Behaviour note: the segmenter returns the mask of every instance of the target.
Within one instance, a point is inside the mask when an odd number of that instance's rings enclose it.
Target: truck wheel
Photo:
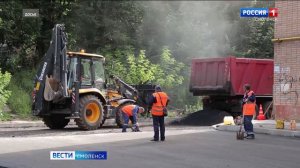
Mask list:
[[[95,96],[91,95],[87,95],[80,98],[80,102],[79,106],[80,110],[79,109],[80,118],[75,119],[75,121],[79,128],[86,130],[94,130],[101,126],[100,125],[103,119],[103,108],[101,104],[99,99]]]
[[[66,116],[64,115],[60,115],[56,114],[58,115],[45,116],[43,117],[43,121],[45,125],[51,129],[63,129],[67,124],[68,126],[69,121],[70,121],[69,119],[65,119]]]
[[[125,103],[120,105],[116,108],[116,123],[119,128],[122,128],[123,126],[124,120],[123,120],[121,108],[125,106],[125,105],[129,105],[134,103]]]

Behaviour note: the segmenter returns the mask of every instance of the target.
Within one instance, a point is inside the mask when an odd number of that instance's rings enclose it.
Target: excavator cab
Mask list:
[[[68,56],[69,65],[68,70],[68,89],[72,89],[72,85],[78,74],[78,79],[77,79],[80,83],[80,89],[92,88],[96,88],[100,91],[105,89],[105,81],[104,66],[104,62],[105,60],[103,56],[95,54],[92,54],[80,52],[67,52]]]

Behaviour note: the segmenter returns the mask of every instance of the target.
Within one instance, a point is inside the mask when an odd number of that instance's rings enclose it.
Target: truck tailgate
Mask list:
[[[230,96],[243,95],[243,85],[248,83],[252,86],[252,90],[259,96],[271,96],[273,87],[273,72],[274,64],[273,60],[269,59],[238,58],[231,56],[227,57],[219,58],[213,58],[193,59],[192,63],[190,81],[190,90],[195,96],[204,95],[223,95]]]

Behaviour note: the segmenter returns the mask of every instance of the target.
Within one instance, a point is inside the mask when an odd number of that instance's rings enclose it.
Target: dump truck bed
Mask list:
[[[243,88],[244,84],[249,83],[257,96],[271,96],[273,87],[273,72],[274,64],[273,60],[269,59],[238,58],[231,56],[227,57],[219,58],[211,58],[193,59],[192,61],[190,81],[190,92],[192,92],[194,96],[215,95],[221,95],[232,96],[243,95],[244,91]]]

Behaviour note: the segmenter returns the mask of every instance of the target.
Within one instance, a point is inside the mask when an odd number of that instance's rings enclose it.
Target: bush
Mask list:
[[[6,112],[0,112],[0,121],[10,121],[12,118],[10,114]]]
[[[16,85],[20,87],[25,91],[30,94],[32,92],[33,88],[33,84],[34,76],[36,75],[36,71],[34,70],[25,70],[20,72],[19,72],[13,75],[13,77],[12,82],[16,84]]]
[[[2,113],[3,108],[7,101],[10,96],[11,93],[8,89],[7,91],[7,86],[9,83],[11,78],[11,74],[7,72],[3,73],[1,73],[1,68],[0,71],[0,113]]]
[[[7,86],[9,83],[11,79],[11,74],[7,72],[3,73],[1,72],[1,68],[0,70],[0,121],[3,121],[10,120],[10,118],[11,118],[9,114],[5,112],[3,112],[3,109],[9,98],[11,93],[8,89],[7,91]]]
[[[16,84],[17,83],[12,82],[9,86],[9,89],[12,90],[12,94],[9,100],[8,101],[9,106],[11,110],[22,117],[28,117],[31,113],[31,99],[29,94]]]
[[[33,78],[35,73],[34,69],[29,71],[24,71],[14,74],[12,79],[8,87],[11,91],[12,91],[11,96],[8,101],[8,104],[11,110],[17,114],[22,118],[26,118],[31,117],[31,102],[32,104],[31,98],[31,94],[33,87]]]

